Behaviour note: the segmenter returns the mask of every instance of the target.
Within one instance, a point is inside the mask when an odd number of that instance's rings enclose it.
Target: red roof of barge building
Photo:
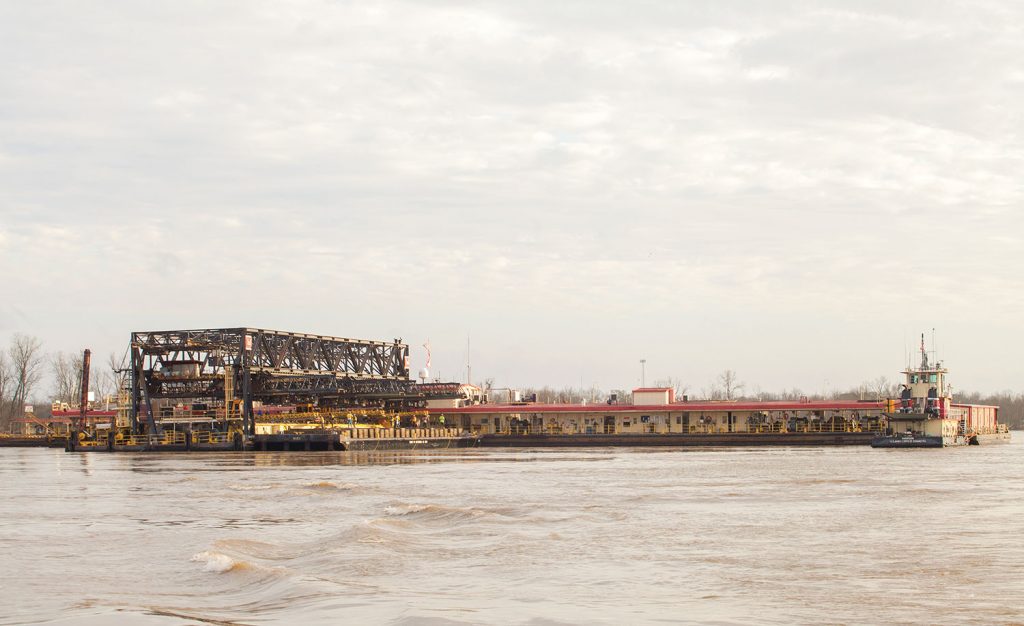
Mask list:
[[[657,405],[605,404],[495,404],[474,405],[456,408],[438,408],[428,409],[432,413],[464,414],[497,413],[590,413],[659,412],[711,412],[734,411],[797,411],[882,410],[886,405],[884,401],[793,401],[749,402],[740,401],[736,402],[681,402]]]

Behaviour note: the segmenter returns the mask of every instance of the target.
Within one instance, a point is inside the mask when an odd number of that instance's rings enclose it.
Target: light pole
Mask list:
[[[645,367],[646,359],[640,359],[641,369],[641,388],[645,388]]]

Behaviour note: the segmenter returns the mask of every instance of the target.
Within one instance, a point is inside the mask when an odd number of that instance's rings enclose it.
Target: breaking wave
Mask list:
[[[225,554],[212,551],[203,551],[192,556],[191,561],[204,564],[203,569],[208,572],[215,573],[225,573],[233,571],[245,571],[254,569],[256,566],[246,561],[237,560]]]
[[[309,489],[326,490],[350,491],[356,489],[357,485],[350,483],[337,484],[329,481],[318,481],[320,482],[307,483],[302,486]]]
[[[237,491],[259,491],[272,489],[275,486],[272,484],[230,484],[227,488]]]
[[[385,520],[406,520],[418,522],[441,522],[450,523],[472,521],[490,515],[497,515],[497,512],[474,507],[451,507],[434,504],[396,504],[385,507],[384,512],[386,516]]]
[[[222,539],[214,542],[213,546],[215,550],[224,550],[256,559],[281,561],[293,558],[302,554],[304,550],[291,546],[285,546],[259,541],[247,539]]]
[[[274,576],[287,572],[286,568],[264,566],[259,564],[233,557],[226,554],[212,550],[208,550],[193,555],[190,561],[203,564],[203,570],[210,573],[223,574],[231,572],[239,573],[244,572],[260,574],[264,576]]]

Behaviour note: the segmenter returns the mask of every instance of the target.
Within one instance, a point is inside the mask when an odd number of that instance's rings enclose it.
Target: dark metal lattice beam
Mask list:
[[[223,399],[225,367],[234,367],[234,388],[240,390],[246,431],[252,433],[252,400],[283,398],[314,400],[332,396],[338,401],[384,401],[417,396],[411,389],[408,365],[408,346],[396,338],[393,343],[249,328],[228,328],[134,332],[131,336],[133,379],[133,425],[138,428],[142,408],[155,398]],[[172,368],[190,364],[195,370],[183,374]]]

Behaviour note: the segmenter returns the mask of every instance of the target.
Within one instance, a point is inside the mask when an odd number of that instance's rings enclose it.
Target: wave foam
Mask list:
[[[342,491],[347,491],[356,489],[357,485],[350,483],[337,484],[329,481],[318,481],[320,482],[307,483],[302,486],[311,489],[337,490]]]
[[[273,484],[252,484],[248,485],[244,484],[230,484],[227,488],[238,491],[254,491],[267,490],[273,488]]]
[[[244,571],[248,571],[259,569],[258,566],[243,560],[237,560],[225,554],[213,551],[203,551],[192,556],[191,561],[204,564],[204,571],[215,573],[222,573]]]

